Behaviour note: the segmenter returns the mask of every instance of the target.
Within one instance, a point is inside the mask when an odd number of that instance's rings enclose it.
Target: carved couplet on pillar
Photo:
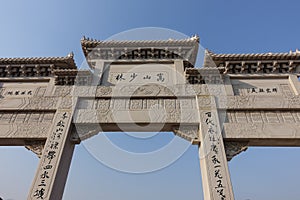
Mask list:
[[[74,144],[70,141],[70,128],[72,116],[72,112],[71,109],[61,109],[57,111],[45,145],[43,152],[35,177],[33,181],[32,187],[28,196],[28,200],[38,200],[42,199],[53,200],[58,200],[62,198],[63,193],[66,180],[74,148]]]
[[[198,107],[200,116],[200,137],[201,143],[199,147],[199,154],[201,170],[204,198],[206,200],[233,200],[234,198],[226,156],[218,115],[215,101],[213,96],[197,96]]]

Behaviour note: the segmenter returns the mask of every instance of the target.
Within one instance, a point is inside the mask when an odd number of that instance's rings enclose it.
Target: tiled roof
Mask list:
[[[92,39],[83,37],[81,40],[81,44],[87,46],[98,46],[96,45],[105,46],[110,46],[108,47],[114,46],[118,46],[116,47],[123,46],[133,46],[135,47],[140,45],[143,46],[150,46],[173,45],[175,46],[180,45],[189,45],[197,43],[199,43],[199,37],[197,36],[192,36],[194,37],[183,39],[178,39],[158,40],[106,40],[101,41],[101,40]]]
[[[295,60],[296,59],[300,59],[300,51],[298,50],[295,51],[291,51],[287,53],[260,53],[240,54],[217,54],[210,51],[207,51],[209,56],[215,61],[225,61],[244,60],[287,60],[291,59]]]
[[[64,68],[77,69],[73,56],[74,56],[73,53],[70,53],[70,54],[64,57],[38,57],[20,58],[0,58],[0,65],[13,65],[32,64],[54,64],[58,66],[60,68]]]
[[[160,48],[171,47],[190,46],[194,46],[199,44],[199,38],[198,36],[194,36],[189,38],[183,39],[179,39],[157,40],[102,40],[104,41],[92,39],[84,37],[81,39],[81,43],[84,54],[86,55],[89,53],[88,48],[93,48],[97,47],[102,48],[137,48]]]

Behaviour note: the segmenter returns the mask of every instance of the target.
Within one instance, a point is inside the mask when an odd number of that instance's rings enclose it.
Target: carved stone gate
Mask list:
[[[300,146],[300,87],[298,79],[300,68],[300,52],[255,54],[215,54],[206,50],[204,68],[195,68],[199,42],[198,36],[186,39],[178,40],[144,41],[100,41],[83,38],[81,44],[91,70],[79,71],[73,59],[73,54],[63,57],[39,58],[0,58],[0,82],[1,86],[0,113],[0,145],[23,145],[37,154],[41,159],[27,199],[62,199],[63,192],[75,144],[102,131],[150,131],[158,127],[163,131],[172,131],[177,135],[199,146],[199,153],[204,195],[205,199],[234,199],[228,168],[227,161],[250,146]]]

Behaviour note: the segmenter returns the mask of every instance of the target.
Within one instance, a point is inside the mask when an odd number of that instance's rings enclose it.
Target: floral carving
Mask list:
[[[112,93],[112,89],[111,87],[103,86],[98,86],[96,90],[96,95],[97,97],[101,96],[105,96],[113,94]]]
[[[110,107],[111,100],[109,99],[98,99],[97,102],[97,110],[99,110],[99,112],[104,112],[102,113],[108,112],[108,111]]]
[[[64,97],[65,96],[70,95],[73,87],[71,86],[56,86],[55,89],[54,96]]]
[[[49,97],[34,97],[29,99],[29,104],[26,106],[24,107],[27,109],[37,109],[41,110],[46,109],[55,109],[57,106],[58,99],[57,98]]]
[[[73,103],[74,98],[73,100],[72,97],[65,97],[63,98],[62,99],[62,100],[59,106],[60,109],[70,109],[72,107]]]
[[[30,137],[28,138],[38,137],[36,136],[40,137],[40,135],[47,135],[49,130],[49,127],[51,127],[51,123],[31,123],[27,124],[23,124],[22,126],[17,126],[17,130],[14,133],[14,135],[19,137],[20,135]]]
[[[288,105],[289,103],[288,107],[291,108],[296,107],[300,105],[300,96],[289,96],[291,97],[286,97],[287,99]]]

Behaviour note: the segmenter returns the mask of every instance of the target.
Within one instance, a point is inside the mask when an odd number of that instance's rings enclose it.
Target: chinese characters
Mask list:
[[[8,96],[31,96],[33,95],[33,91],[32,90],[22,89],[8,89],[10,90],[6,90],[3,94],[3,95]]]
[[[139,83],[143,82],[156,83],[166,83],[168,80],[168,76],[166,72],[147,72],[149,73],[141,72],[121,72],[119,73],[111,73],[110,76],[110,82],[115,83]]]
[[[38,183],[35,190],[34,195],[33,195],[35,199],[45,199],[47,194],[47,190],[46,192],[48,182],[50,181],[51,175],[52,174],[55,167],[55,160],[58,156],[59,150],[59,148],[62,144],[62,136],[66,130],[65,129],[67,128],[66,124],[68,120],[69,116],[66,112],[62,112],[57,121],[49,138],[45,147],[45,150],[41,167],[42,168],[41,173],[38,178]]]
[[[210,150],[211,153],[209,163],[210,161],[213,167],[214,174],[213,179],[214,177],[215,183],[214,188],[216,192],[221,200],[225,200],[226,198],[225,192],[225,188],[223,184],[223,176],[221,171],[221,167],[222,163],[220,157],[219,146],[220,148],[220,139],[217,132],[217,126],[215,121],[214,120],[211,112],[206,112],[205,115],[205,122],[208,127],[207,132],[209,138]]]
[[[268,94],[277,93],[278,91],[279,90],[275,87],[271,88],[258,88],[254,87],[252,88],[247,88],[247,93],[254,94],[252,93],[256,94],[254,93],[260,93],[258,94],[264,93]]]

